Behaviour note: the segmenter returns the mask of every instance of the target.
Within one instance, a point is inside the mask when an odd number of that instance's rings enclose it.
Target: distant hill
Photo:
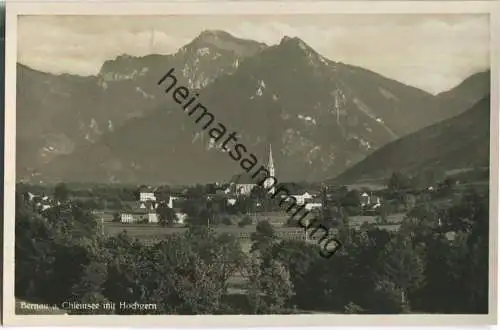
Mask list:
[[[479,72],[472,75],[467,78],[457,86],[447,91],[438,94],[437,97],[441,105],[441,113],[445,116],[453,116],[469,109],[475,104],[488,94],[490,93],[490,79],[491,73],[489,69],[488,71]]]
[[[489,95],[478,102],[470,109],[455,117],[448,119],[392,142],[376,151],[364,160],[349,169],[333,180],[339,183],[348,183],[366,180],[373,180],[389,177],[392,173],[397,171],[409,174],[413,174],[423,170],[432,169],[453,170],[485,166],[489,166],[490,132],[490,97]]]

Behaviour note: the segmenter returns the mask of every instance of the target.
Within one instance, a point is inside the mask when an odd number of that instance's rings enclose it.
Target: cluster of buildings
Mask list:
[[[119,216],[117,220],[122,223],[130,224],[135,223],[160,223],[159,207],[167,206],[174,211],[175,215],[174,223],[182,225],[187,217],[177,206],[176,200],[184,198],[182,193],[177,195],[174,194],[167,197],[161,197],[161,194],[156,194],[155,189],[145,187],[139,193],[138,200],[129,204],[127,208],[118,212]],[[246,173],[234,176],[228,184],[215,184],[215,194],[224,198],[227,206],[234,206],[237,202],[238,198],[251,195],[253,189],[257,187],[257,182]],[[321,208],[323,204],[320,196],[320,192],[303,190],[290,195],[282,194],[276,197],[282,199],[292,197],[296,205],[303,206],[305,210],[309,211]],[[375,210],[381,206],[381,198],[369,192],[363,192],[360,197],[360,206],[365,210]],[[58,203],[48,196],[38,196],[28,192],[27,198],[41,211],[45,210],[55,205]],[[271,146],[269,146],[269,150],[267,166],[270,176],[276,177],[276,171]],[[271,194],[275,193],[272,179],[263,183],[264,188]],[[214,194],[208,194],[206,198],[211,199]],[[256,207],[261,206],[256,201]]]
[[[159,219],[158,208],[162,203],[166,203],[168,207],[174,210],[176,219],[174,222],[182,224],[187,216],[185,213],[180,212],[180,210],[174,208],[173,203],[176,197],[171,196],[168,202],[164,201],[158,201],[154,191],[148,187],[139,192],[139,199],[135,207],[130,210],[122,211],[120,214],[120,223],[159,223]]]
[[[30,192],[27,192],[26,195],[28,201],[34,206],[37,211],[44,211],[54,206],[60,205],[60,202],[55,200],[51,197],[50,196],[38,195],[34,194]]]
[[[234,177],[231,181],[230,185],[226,191],[226,193],[232,193],[236,196],[249,196],[257,184],[247,173],[243,173]],[[301,206],[304,205],[306,210],[311,210],[315,208],[320,208],[323,204],[315,196],[306,191],[305,191],[300,194],[290,195],[281,195],[280,198],[294,197],[296,201],[296,204]],[[271,177],[276,177],[276,171],[273,158],[271,145],[269,148],[269,152],[267,164],[267,168]],[[264,182],[263,187],[268,190],[269,194],[274,194],[275,192],[273,185],[274,181],[270,179]],[[236,198],[228,199],[229,204],[234,205]]]
[[[160,203],[164,203],[174,210],[176,215],[176,223],[182,224],[187,216],[178,209],[174,207],[174,201],[180,197],[170,196],[167,201],[158,201],[154,191],[152,190],[145,190],[140,192],[138,203],[133,210],[122,212],[120,218],[121,223],[159,223],[159,218],[157,210]],[[216,194],[225,196],[227,205],[231,206],[235,205],[239,197],[246,196],[250,196],[253,190],[257,185],[256,181],[246,173],[234,176],[229,183],[224,185],[215,184]],[[322,201],[318,193],[303,190],[299,193],[288,195],[283,194],[278,198],[294,197],[296,205],[303,206],[308,211],[321,208],[323,205]],[[380,197],[368,192],[363,192],[360,197],[360,206],[366,210],[375,210],[381,206],[381,201]],[[270,176],[276,177],[276,170],[273,158],[272,149],[270,145],[268,157],[267,166]],[[274,193],[272,185],[272,179],[271,182],[266,181],[263,185],[266,190],[270,193]],[[211,199],[212,195],[208,195],[206,199]]]
[[[125,223],[159,223],[159,217],[156,210],[158,206],[158,202],[151,200],[139,200],[138,205],[135,209],[125,211],[120,214],[120,222]]]
[[[175,211],[177,220],[176,222],[182,224],[187,216],[174,207],[174,201],[180,197],[170,196],[168,201],[158,201],[154,191],[146,189],[139,193],[139,200],[132,210],[123,211],[120,215],[120,222],[125,223],[159,223],[159,218],[157,210],[160,203],[164,203]],[[239,197],[250,195],[257,184],[247,173],[243,173],[232,178],[229,184],[222,185],[218,184],[215,185],[216,193],[225,197],[227,205],[231,206],[235,205]],[[296,199],[298,205],[304,205],[307,210],[321,207],[321,202],[315,199],[313,195],[307,192],[303,192],[304,193],[290,196]],[[275,177],[276,173],[271,147],[270,145],[267,166],[270,175]],[[274,193],[273,180],[271,179],[263,183],[264,188],[269,189],[269,193]],[[212,196],[208,195],[206,199],[211,199]],[[283,198],[287,196],[279,196]]]
[[[372,194],[374,193],[363,192],[360,197],[360,206],[364,208],[368,208],[375,209],[381,207],[381,199],[379,196]]]

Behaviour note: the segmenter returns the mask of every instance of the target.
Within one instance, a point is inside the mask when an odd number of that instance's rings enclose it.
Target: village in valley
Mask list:
[[[150,185],[127,186],[113,185],[99,185],[85,189],[81,188],[73,189],[69,185],[61,184],[55,186],[55,195],[48,189],[41,193],[23,187],[25,198],[39,213],[43,214],[62,202],[57,197],[58,192],[87,208],[100,223],[100,231],[107,235],[116,235],[123,232],[150,243],[161,240],[165,235],[183,232],[192,224],[205,226],[221,233],[230,233],[247,242],[259,221],[268,222],[275,230],[278,237],[306,241],[311,238],[286,211],[290,201],[286,198],[291,195],[296,206],[319,216],[326,209],[337,206],[342,207],[343,214],[336,214],[352,228],[360,229],[364,226],[375,226],[383,230],[397,231],[403,221],[411,210],[420,204],[433,203],[437,205],[452,201],[453,196],[471,184],[466,182],[461,185],[459,180],[452,177],[435,182],[429,181],[419,186],[410,184],[412,178],[406,178],[401,174],[395,172],[388,182],[346,185],[322,183],[287,183],[280,185],[290,194],[278,193],[274,199],[267,186],[259,186],[247,173],[234,175],[227,183],[216,182],[203,185],[186,186]],[[335,219],[323,219],[321,223],[334,232],[338,226]],[[277,175],[271,151],[266,165],[272,175]],[[487,170],[478,169],[474,173],[482,173],[487,179]],[[441,220],[436,218],[436,225],[441,225]],[[487,186],[487,180],[479,183]]]
[[[402,219],[402,212],[381,215],[383,191],[364,188],[348,190],[345,186],[337,187],[333,186],[329,187],[322,184],[292,183],[284,184],[289,195],[282,193],[273,198],[265,184],[261,187],[247,173],[234,175],[228,183],[217,182],[189,187],[170,187],[141,185],[132,190],[128,198],[118,201],[98,199],[82,196],[75,190],[73,199],[91,207],[93,213],[101,222],[104,233],[115,234],[125,231],[134,236],[147,240],[161,239],[161,235],[178,232],[189,225],[189,218],[197,215],[190,213],[203,204],[212,211],[205,213],[203,218],[197,220],[208,227],[212,226],[221,232],[228,232],[250,240],[250,235],[259,221],[267,221],[276,229],[277,235],[293,239],[307,240],[308,236],[296,223],[290,223],[290,214],[285,213],[288,206],[287,196],[291,196],[297,205],[307,211],[319,212],[328,200],[332,203],[337,202],[334,197],[339,197],[355,209],[352,219],[354,227],[358,227],[365,223],[373,223],[394,229]],[[27,190],[26,197],[39,211],[43,212],[60,203],[53,195],[35,194]],[[271,177],[276,175],[272,153],[270,149],[267,164]],[[165,228],[160,230],[157,226]]]

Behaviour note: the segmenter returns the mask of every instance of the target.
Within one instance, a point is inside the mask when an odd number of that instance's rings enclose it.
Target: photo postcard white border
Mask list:
[[[453,326],[497,324],[497,311],[498,169],[499,160],[498,145],[499,108],[498,95],[500,28],[500,3],[489,1],[384,1],[278,2],[113,2],[102,3],[94,2],[26,2],[6,2],[6,26],[5,109],[4,244],[3,309],[3,321],[5,325],[30,326],[102,326],[147,327],[151,326],[176,328],[243,327],[295,327],[318,326]],[[204,315],[121,316],[87,315],[14,315],[14,228],[16,117],[17,15],[204,15],[242,15],[339,14],[363,14],[413,13],[454,13],[458,14],[481,13],[490,15],[491,47],[491,68],[490,177],[490,234],[489,315],[441,315],[421,314],[397,315],[341,315],[329,314],[307,315],[230,315],[226,316]]]

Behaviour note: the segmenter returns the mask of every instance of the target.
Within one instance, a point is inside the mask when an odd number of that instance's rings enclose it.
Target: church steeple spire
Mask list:
[[[271,144],[269,146],[269,156],[267,165],[267,169],[269,172],[269,176],[272,177],[276,178],[275,168],[274,163]],[[264,183],[264,185],[266,189],[272,187],[269,191],[272,195],[273,194],[275,189],[271,186],[275,183],[273,179],[269,179],[268,181]]]
[[[272,153],[272,148],[270,144],[269,146],[269,154],[268,169],[270,173],[270,175],[274,177],[275,175],[275,170],[273,158]]]

